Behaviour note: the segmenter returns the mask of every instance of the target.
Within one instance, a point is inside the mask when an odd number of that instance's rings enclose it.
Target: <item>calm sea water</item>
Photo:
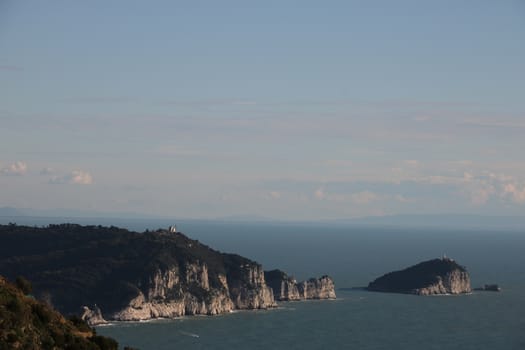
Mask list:
[[[327,274],[333,276],[337,289],[338,299],[334,301],[314,301],[282,303],[278,309],[263,311],[245,311],[213,317],[202,316],[137,323],[121,323],[96,328],[98,333],[116,338],[121,345],[129,345],[141,349],[267,349],[272,348],[305,349],[525,349],[525,232],[503,231],[380,228],[311,224],[234,223],[195,221],[177,221],[178,228],[189,236],[224,252],[234,252],[261,262],[266,269],[280,268],[300,279]],[[497,282],[503,289],[502,293],[475,292],[471,295],[427,297],[338,289],[365,286],[375,278],[389,271],[402,268],[444,254],[455,259],[469,270],[473,286]],[[107,219],[109,223],[137,230],[151,229],[168,226],[171,222],[130,220],[112,221]]]

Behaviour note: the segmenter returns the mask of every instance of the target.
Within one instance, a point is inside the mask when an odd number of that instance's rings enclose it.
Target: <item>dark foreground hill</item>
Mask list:
[[[262,266],[253,261],[238,255],[221,253],[185,236],[181,233],[164,230],[140,233],[114,227],[86,226],[71,224],[52,225],[42,228],[12,225],[0,226],[0,273],[12,278],[23,276],[32,281],[36,297],[45,300],[64,313],[78,313],[82,306],[101,310],[105,319],[124,320],[140,320],[161,317],[173,317],[192,314],[204,314],[211,315],[228,312],[234,309],[248,309],[267,308],[275,306],[273,291],[266,283]],[[90,317],[99,316],[88,312]]]
[[[470,278],[467,270],[452,259],[445,258],[426,261],[399,271],[390,272],[376,279],[368,285],[368,290],[384,292],[405,293],[421,295],[448,294],[459,294],[471,292]]]
[[[7,281],[4,277],[0,276],[0,349],[62,349],[117,350],[119,344],[113,339],[96,335],[93,329],[79,318],[67,319],[44,303],[40,302],[29,296],[25,295],[22,290]]]

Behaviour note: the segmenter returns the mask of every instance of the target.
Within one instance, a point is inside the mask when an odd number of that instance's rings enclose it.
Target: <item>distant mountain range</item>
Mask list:
[[[203,220],[235,222],[297,222],[346,225],[375,226],[412,227],[445,228],[498,229],[525,229],[525,216],[507,216],[467,214],[455,214],[445,213],[443,214],[406,214],[382,216],[373,216],[357,218],[351,218],[324,220],[291,220],[275,219],[258,215],[236,215],[212,218]],[[174,219],[163,216],[157,216],[148,214],[128,212],[109,212],[87,211],[68,209],[39,209],[3,207],[0,210],[0,223],[6,223],[10,221],[21,222],[20,218],[39,217],[51,219],[57,217],[56,223],[64,222],[64,219],[99,218],[111,219],[115,218],[136,220],[141,219]],[[181,220],[186,218],[176,218]]]
[[[358,218],[346,220],[336,220],[336,222],[352,224],[358,225],[408,227],[450,228],[495,229],[525,229],[525,216],[492,216],[469,214],[417,214],[411,215],[407,214],[403,215],[379,216]]]

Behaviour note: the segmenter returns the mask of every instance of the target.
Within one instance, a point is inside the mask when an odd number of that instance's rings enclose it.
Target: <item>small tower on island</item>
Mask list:
[[[442,259],[440,260],[447,261],[453,262],[454,260],[454,259],[447,257],[446,254],[443,254],[442,258],[440,258]]]
[[[175,225],[171,225],[173,226],[169,226],[168,232],[171,233],[176,233],[178,232],[177,229]]]

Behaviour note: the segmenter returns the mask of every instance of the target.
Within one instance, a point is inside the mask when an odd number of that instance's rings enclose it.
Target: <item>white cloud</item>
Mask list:
[[[321,200],[325,198],[324,188],[321,185],[321,187],[317,189],[314,193],[314,197],[317,199]]]
[[[272,199],[277,199],[281,198],[281,193],[277,191],[271,191],[269,194]]]
[[[340,193],[327,193],[324,188],[324,186],[320,186],[314,193],[314,197],[319,200],[323,200],[335,202],[352,202],[356,204],[368,204],[371,202],[381,200],[387,200],[392,197],[386,195],[382,195],[368,191],[363,191],[355,193],[346,194]]]
[[[466,194],[470,199],[471,204],[476,206],[480,206],[486,204],[493,195],[497,193],[496,187],[490,177],[484,176],[476,176],[468,172],[464,172],[463,176],[460,183],[461,188],[462,192]]]
[[[415,202],[415,200],[411,198],[406,197],[402,195],[398,194],[393,197],[396,201],[403,203],[408,203]]]
[[[358,204],[368,204],[371,202],[378,200],[384,199],[386,198],[375,193],[368,191],[361,191],[363,192],[356,193],[351,195],[351,197],[352,201]]]
[[[406,160],[405,159],[404,164],[409,167],[416,168],[420,166],[420,162],[417,160]]]
[[[78,184],[92,184],[93,180],[91,174],[90,174],[86,172],[75,170],[70,174],[71,178],[71,183]]]
[[[53,177],[50,181],[51,184],[70,184],[89,185],[93,183],[92,175],[86,172],[79,170],[75,170],[70,173],[61,177],[56,177],[58,176]]]
[[[347,200],[347,196],[343,194],[331,193],[326,193],[324,186],[321,186],[313,193],[314,197],[319,200],[334,201],[340,202],[345,201]]]
[[[416,180],[422,183],[427,183],[433,185],[456,185],[461,182],[461,178],[457,178],[452,176],[436,175],[432,175],[428,176],[424,176],[419,179]]]
[[[512,183],[508,183],[504,185],[503,190],[503,196],[508,197],[509,197],[515,202],[521,204],[525,203],[525,186],[522,185],[521,188],[518,184]]]
[[[464,172],[463,178],[465,182],[471,182],[474,178],[475,177],[471,174],[467,172]]]
[[[461,186],[462,190],[470,199],[471,203],[478,206],[483,205],[493,198],[498,198],[501,200],[509,200],[515,203],[520,204],[525,203],[525,184],[508,175],[499,173],[499,174],[485,171],[480,175],[476,175],[469,172],[465,172],[459,185]]]
[[[489,185],[485,187],[479,187],[470,189],[469,192],[471,203],[475,205],[483,205],[487,203],[491,196],[495,193],[495,188],[491,185]]]
[[[24,175],[27,171],[27,167],[28,168],[26,163],[21,161],[18,161],[8,166],[1,169],[0,172],[2,175],[13,176],[20,176]]]
[[[511,182],[515,180],[513,176],[502,174],[489,173],[488,177],[496,181],[503,182]]]
[[[54,173],[54,169],[53,169],[49,167],[47,167],[43,168],[40,172],[40,175],[50,175]]]

